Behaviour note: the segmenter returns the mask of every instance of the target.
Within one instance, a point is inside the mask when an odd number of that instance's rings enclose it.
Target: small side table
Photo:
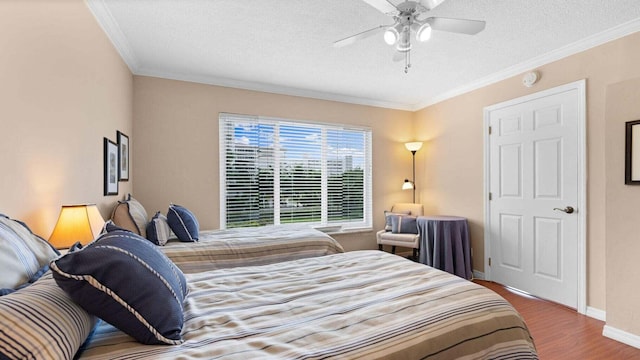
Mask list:
[[[419,262],[450,273],[466,279],[472,279],[472,274],[469,231],[467,219],[463,217],[451,216],[419,216],[417,220],[418,231],[420,235],[420,250]]]

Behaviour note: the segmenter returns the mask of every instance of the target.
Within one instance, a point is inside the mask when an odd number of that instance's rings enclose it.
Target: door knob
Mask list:
[[[555,208],[552,210],[562,211],[568,214],[570,214],[574,212],[574,208],[570,206],[568,206],[563,209],[559,208]]]

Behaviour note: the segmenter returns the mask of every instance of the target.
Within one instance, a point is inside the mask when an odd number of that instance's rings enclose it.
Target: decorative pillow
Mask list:
[[[410,210],[402,211],[389,211],[385,210],[384,212],[385,216],[385,231],[392,231],[392,215],[410,215]]]
[[[127,200],[123,201],[119,201],[113,211],[111,218],[114,224],[120,227],[133,232],[146,238],[146,227],[148,220],[147,212],[141,204],[128,193]]]
[[[32,285],[0,298],[0,354],[0,358],[19,359],[72,359],[78,350],[92,330],[97,320],[78,305],[57,285],[50,272],[46,272],[43,276]]]
[[[169,207],[167,214],[167,220],[170,227],[181,242],[196,242],[199,238],[199,224],[194,214],[182,206],[171,204]]]
[[[167,220],[167,217],[163,215],[159,210],[152,218],[147,225],[146,234],[147,232],[147,239],[157,245],[164,246],[167,242],[170,237],[171,237],[172,233]]]
[[[43,239],[32,233],[30,229],[23,223],[19,221],[11,219],[0,213],[0,288],[14,289],[34,278],[39,269],[58,256],[59,252]]]
[[[416,221],[417,217],[413,216],[405,215],[396,215],[391,217],[392,221],[392,233],[401,233],[414,234],[418,234],[417,224]]]
[[[111,220],[107,220],[105,223],[101,232],[101,235],[110,232],[119,230],[132,232],[131,230],[123,228],[117,225]]]
[[[20,285],[16,288],[15,289],[9,288],[4,288],[0,289],[0,296],[3,296],[14,292],[30,285],[34,283],[39,279],[48,271],[49,271],[49,265],[47,264],[40,268],[27,282]],[[76,244],[80,244],[79,242]]]
[[[82,249],[67,254],[51,262],[50,266],[57,283],[70,297],[87,311],[101,318],[144,344],[166,344],[173,345],[182,343],[181,334],[183,323],[183,302],[187,295],[187,284],[183,274],[155,245],[138,235],[125,231],[114,231],[103,235]]]

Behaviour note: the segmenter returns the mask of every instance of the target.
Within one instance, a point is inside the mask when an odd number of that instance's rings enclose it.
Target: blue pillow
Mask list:
[[[50,266],[57,284],[76,302],[88,312],[97,316],[144,344],[165,344],[174,345],[182,343],[181,333],[183,324],[183,302],[187,295],[187,284],[183,274],[155,245],[138,235],[127,231],[117,230],[102,235],[95,241],[81,249],[65,255],[51,262]]]
[[[157,245],[164,246],[168,241],[171,236],[171,230],[168,223],[167,217],[163,215],[159,210],[152,218],[147,225],[146,231],[147,239]]]
[[[50,272],[45,272],[42,277],[31,285],[0,298],[0,355],[0,359],[72,359],[94,327],[97,319],[88,313],[77,304],[57,285]]]
[[[417,217],[413,216],[403,215],[392,215],[392,233],[418,234],[418,230],[416,221]]]
[[[199,224],[195,216],[187,209],[178,205],[170,204],[167,214],[167,220],[170,227],[181,242],[196,242],[199,238]]]

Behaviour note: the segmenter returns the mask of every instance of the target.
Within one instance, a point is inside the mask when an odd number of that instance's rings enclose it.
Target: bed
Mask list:
[[[256,358],[295,359],[537,359],[534,343],[524,321],[509,303],[489,289],[436,269],[381,251],[352,251],[258,265],[213,267],[205,261],[183,262],[190,271],[185,274],[153,243],[129,231],[117,230],[102,235],[98,240],[60,256],[42,239],[32,234],[23,223],[0,216],[0,242],[4,269],[2,286],[11,288],[0,300],[0,359],[44,358],[59,359],[252,359]],[[22,266],[6,266],[13,255]]]
[[[288,359],[355,358],[378,359],[490,359],[537,359],[534,344],[523,320],[508,302],[490,290],[450,274],[381,251],[358,251],[260,266],[240,267],[188,274],[189,293],[185,306],[184,343],[174,346],[157,346],[141,345],[109,324],[101,322],[80,359],[193,359],[198,358],[221,359],[245,359],[268,358]]]
[[[329,235],[307,225],[294,224],[273,226],[251,227],[201,231],[197,219],[193,213],[183,206],[171,204],[165,216],[158,212],[149,220],[147,210],[129,193],[125,201],[120,201],[115,205],[111,218],[112,223],[120,228],[128,230],[149,240],[155,244],[185,273],[241,266],[258,265],[345,252],[342,246]]]
[[[259,228],[239,228],[233,229],[200,231],[198,242],[181,242],[174,240],[168,242],[160,248],[183,272],[188,273],[241,266],[261,265],[304,258],[321,256],[340,253],[344,252],[343,247],[332,237],[309,226],[268,226]]]

